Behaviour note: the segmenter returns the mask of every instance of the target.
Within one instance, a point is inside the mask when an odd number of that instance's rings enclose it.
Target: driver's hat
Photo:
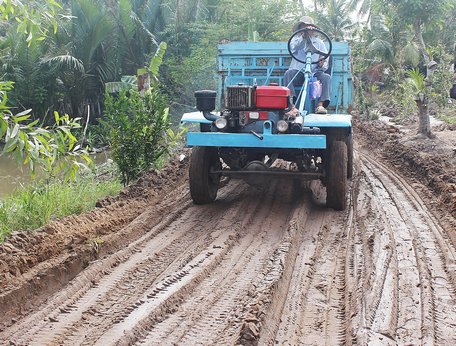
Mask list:
[[[302,27],[302,24],[306,25],[310,25],[318,29],[318,27],[319,26],[315,25],[313,18],[309,16],[302,16],[299,21],[299,22],[294,25],[293,30],[294,31],[296,31]]]

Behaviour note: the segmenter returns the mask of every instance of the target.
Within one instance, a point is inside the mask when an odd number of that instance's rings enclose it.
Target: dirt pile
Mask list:
[[[416,135],[416,128],[412,127],[406,128],[385,123],[381,121],[365,122],[355,118],[354,125],[358,143],[372,151],[390,163],[395,169],[414,181],[414,186],[426,195],[429,202],[445,214],[449,214],[456,219],[456,126],[440,125],[432,128],[436,138],[432,139],[424,138]],[[420,188],[420,184],[430,188],[434,194],[430,194],[426,189]],[[453,224],[455,230],[454,220],[445,220]]]

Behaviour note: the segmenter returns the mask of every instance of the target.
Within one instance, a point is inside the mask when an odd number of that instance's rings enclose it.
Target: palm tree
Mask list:
[[[349,7],[350,11],[356,11],[358,12],[358,16],[362,16],[363,17],[367,16],[366,21],[366,23],[370,23],[371,19],[374,14],[376,7],[377,9],[377,4],[378,0],[350,0]]]
[[[324,32],[325,31],[334,41],[340,41],[344,39],[344,35],[350,30],[353,24],[350,18],[350,8],[349,3],[345,0],[332,0],[328,1],[328,5],[327,9],[324,14],[322,13],[318,15],[318,22]]]
[[[27,109],[33,109],[32,115],[36,118],[44,115],[53,109],[54,105],[58,104],[61,95],[58,81],[56,71],[50,67],[43,58],[44,55],[48,54],[50,49],[49,40],[43,42],[37,41],[26,42],[27,34],[17,28],[17,22],[13,23],[3,22],[1,30],[3,34],[0,38],[0,73],[3,79],[13,81],[15,88],[9,92],[9,103],[20,111]],[[42,28],[43,31],[53,32],[47,28]]]
[[[314,0],[314,12],[317,13],[318,13],[319,9],[318,11],[318,5],[323,6],[321,7],[325,7],[327,5],[329,1],[325,0]]]

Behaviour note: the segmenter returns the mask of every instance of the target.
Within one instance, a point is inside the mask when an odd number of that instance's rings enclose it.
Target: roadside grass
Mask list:
[[[454,116],[442,116],[441,119],[445,122],[450,125],[452,125],[456,124],[456,115],[452,115]]]
[[[60,181],[56,181],[48,184],[42,183],[31,184],[20,190],[17,190],[4,198],[0,199],[0,242],[2,242],[6,236],[12,232],[20,230],[33,230],[46,224],[53,218],[58,218],[72,214],[79,214],[84,211],[90,210],[94,207],[97,200],[103,197],[118,194],[122,187],[122,185],[118,179],[112,178],[101,180],[96,178],[95,175],[87,175],[72,183],[67,183]]]
[[[438,118],[446,123],[450,125],[452,125],[456,124],[456,105],[454,104],[453,104],[448,107],[446,107],[442,109],[437,112],[437,118]],[[456,103],[456,100],[453,101]]]

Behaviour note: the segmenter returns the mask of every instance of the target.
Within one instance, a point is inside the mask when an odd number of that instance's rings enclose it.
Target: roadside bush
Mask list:
[[[142,98],[136,90],[121,90],[117,96],[105,95],[105,110],[106,120],[104,124],[109,129],[109,138],[112,150],[112,157],[120,172],[122,183],[126,184],[135,179],[168,152],[168,144],[166,138],[170,123],[168,119],[168,109],[165,98],[156,88],[152,88]]]

